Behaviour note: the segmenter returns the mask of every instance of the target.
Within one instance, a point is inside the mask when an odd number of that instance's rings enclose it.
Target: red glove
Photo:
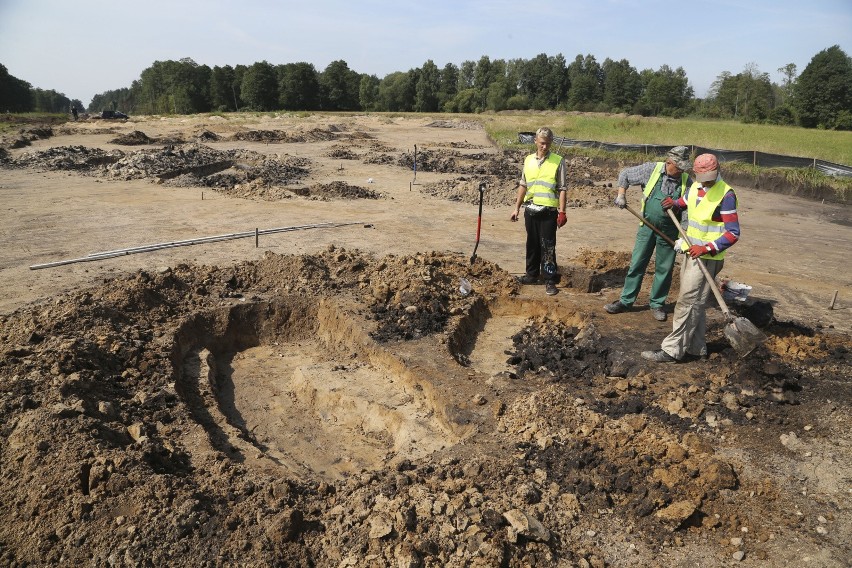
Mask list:
[[[661,205],[664,210],[667,210],[672,208],[675,206],[675,202],[672,198],[667,196],[667,197],[662,200]]]
[[[564,226],[567,222],[567,217],[565,212],[559,212],[557,218],[557,227],[560,228]]]
[[[692,245],[688,252],[691,258],[696,259],[703,255],[712,253],[712,248],[708,245]]]

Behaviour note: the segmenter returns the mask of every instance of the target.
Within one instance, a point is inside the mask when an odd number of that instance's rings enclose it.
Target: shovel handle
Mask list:
[[[734,320],[721,293],[714,279],[710,274],[703,262],[699,259],[694,259],[703,273],[709,284],[711,289],[714,294],[721,309],[728,320]],[[680,234],[686,243],[690,243],[691,242],[686,233],[670,208],[665,211],[677,227]]]
[[[626,209],[637,218],[646,225],[654,232],[666,241],[670,246],[675,247],[674,241],[652,224],[648,220],[638,213],[632,209],[627,205],[625,205],[624,209]]]

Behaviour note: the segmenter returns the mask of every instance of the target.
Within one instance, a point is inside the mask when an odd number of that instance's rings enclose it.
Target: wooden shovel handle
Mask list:
[[[699,259],[694,259],[703,273],[709,284],[714,294],[721,309],[728,320],[732,320],[733,318],[716,283],[714,278],[710,274],[703,262]],[[667,209],[666,212],[677,227],[681,236],[688,245],[691,242],[683,228],[671,209]]]
[[[638,213],[632,209],[627,205],[625,205],[625,209],[635,216],[642,222],[646,225],[654,232],[666,241],[670,246],[675,247],[674,241],[652,224],[648,220]]]

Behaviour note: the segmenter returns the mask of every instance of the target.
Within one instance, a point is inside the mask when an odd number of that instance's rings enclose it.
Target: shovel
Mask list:
[[[479,187],[479,207],[475,246],[472,255],[470,259],[470,263],[473,264],[476,258],[476,252],[480,240],[481,220],[482,216],[483,198],[484,191],[486,187],[486,182],[480,182]]]
[[[740,357],[744,357],[753,351],[761,343],[768,338],[754,324],[744,317],[734,317],[730,311],[714,279],[710,274],[703,262],[699,259],[695,259],[708,282],[715,296],[720,307],[729,323],[724,328],[724,334],[734,349]],[[669,208],[666,212],[675,224],[685,242],[691,242],[681,225],[672,211]]]
[[[648,220],[638,213],[632,209],[627,205],[625,205],[625,209],[635,216],[642,222],[646,225],[654,232],[666,241],[670,245],[671,245],[674,249],[675,245],[674,241],[652,224]]]

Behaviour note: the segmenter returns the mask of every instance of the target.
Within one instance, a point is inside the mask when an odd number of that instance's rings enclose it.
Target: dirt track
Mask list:
[[[846,260],[852,251],[848,209],[738,187],[744,238],[730,253],[723,275],[753,286],[752,295],[775,310],[766,345],[740,360],[724,342],[719,310],[710,310],[710,360],[656,367],[637,357],[670,330],[642,308],[613,318],[601,306],[616,296],[635,231],[635,218],[608,205],[616,173],[572,159],[569,224],[559,232],[560,294],[550,299],[540,287],[519,287],[513,277],[523,269],[523,226],[507,221],[521,154],[497,151],[473,121],[373,116],[312,117],[143,119],[120,123],[86,121],[53,127],[53,135],[9,151],[2,172],[0,339],[0,454],[0,562],[9,565],[231,565],[410,566],[842,565],[850,555],[850,316],[852,282]],[[233,240],[37,270],[28,267],[108,250],[224,234],[327,222],[355,224],[290,232]],[[471,264],[480,181],[488,182],[477,262]],[[473,283],[470,296],[457,291],[461,277]],[[412,172],[415,143],[418,149],[418,175]]]

